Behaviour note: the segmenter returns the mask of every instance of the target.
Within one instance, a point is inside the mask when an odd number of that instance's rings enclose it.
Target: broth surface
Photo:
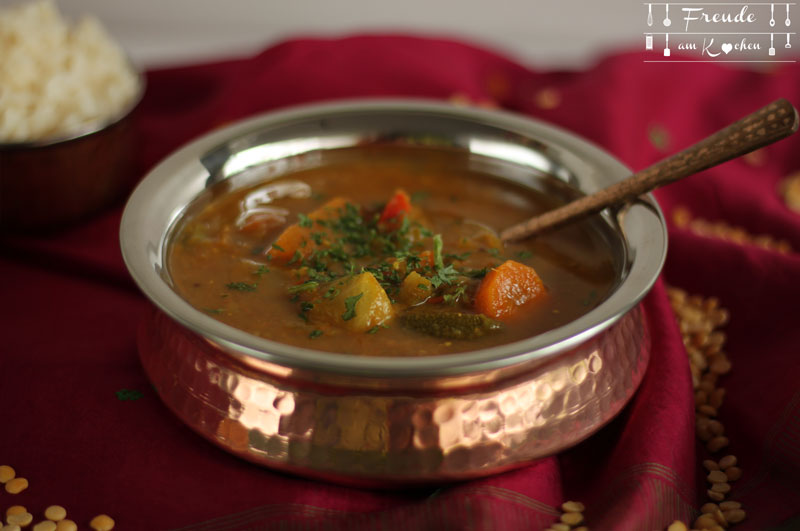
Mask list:
[[[570,322],[599,304],[609,294],[617,278],[612,254],[598,232],[584,222],[523,242],[501,245],[495,233],[555,205],[552,200],[529,188],[479,172],[468,154],[433,148],[374,146],[325,151],[322,166],[296,170],[243,189],[228,191],[225,184],[212,189],[210,201],[192,208],[169,243],[168,266],[175,290],[192,305],[227,324],[273,341],[324,351],[372,356],[427,356],[474,350],[524,339]],[[346,212],[354,213],[352,222],[364,224],[376,220],[399,188],[410,196],[412,209],[403,228],[406,248],[431,259],[431,266],[418,266],[421,274],[444,283],[418,306],[403,299],[407,292],[385,285],[393,316],[366,330],[352,331],[356,319],[346,323],[319,317],[321,309],[374,257],[332,264],[352,271],[337,271],[337,280],[318,280],[300,255],[315,245],[309,239],[291,261],[279,260],[273,244],[291,224],[306,225],[321,238],[326,223],[308,219],[308,213],[325,211],[344,223]],[[435,312],[475,314],[475,297],[488,273],[508,260],[534,268],[544,286],[542,294],[496,322],[497,328],[470,338],[441,337],[408,325],[407,315],[415,314],[424,325]],[[379,259],[388,264],[382,271],[396,272],[397,280],[410,274],[414,262],[395,259],[391,254]],[[345,297],[344,322],[362,296]],[[343,197],[350,206],[336,210],[324,206]],[[440,272],[448,266],[464,275],[451,279]],[[441,239],[441,253],[431,248],[436,237]],[[387,222],[399,225],[398,219],[378,222],[381,231]],[[330,228],[323,239],[334,236]]]

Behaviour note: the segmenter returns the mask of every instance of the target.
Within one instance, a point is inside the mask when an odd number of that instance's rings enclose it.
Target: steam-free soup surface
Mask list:
[[[170,244],[169,269],[176,291],[196,308],[227,324],[271,340],[317,350],[372,356],[427,356],[479,349],[520,340],[563,325],[595,307],[609,292],[616,277],[613,260],[605,242],[587,225],[578,224],[528,241],[503,245],[497,236],[498,231],[554,206],[543,194],[475,170],[467,155],[444,150],[403,147],[367,147],[326,152],[322,166],[294,171],[240,190],[213,189],[213,198],[186,218]]]

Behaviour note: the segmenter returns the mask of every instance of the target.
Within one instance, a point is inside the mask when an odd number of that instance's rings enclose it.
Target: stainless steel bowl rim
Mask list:
[[[605,180],[601,187],[630,175],[631,171],[614,157],[592,143],[556,126],[509,112],[461,107],[428,100],[404,99],[374,99],[303,105],[257,115],[211,132],[189,143],[166,158],[148,173],[130,197],[124,211],[120,231],[120,240],[123,257],[132,277],[148,298],[167,315],[225,351],[242,356],[249,356],[288,368],[376,378],[396,378],[450,376],[488,371],[542,359],[573,348],[599,334],[641,301],[656,281],[665,260],[667,243],[666,223],[654,199],[649,195],[630,208],[624,219],[624,233],[633,232],[636,240],[628,242],[633,254],[629,270],[619,287],[597,307],[566,325],[524,340],[487,349],[429,357],[380,357],[339,354],[295,347],[255,336],[223,323],[194,308],[178,295],[160,275],[164,265],[164,251],[170,230],[191,201],[177,196],[189,194],[194,198],[200,191],[186,191],[181,181],[206,170],[198,160],[211,150],[234,139],[296,121],[361,113],[409,113],[472,121],[524,135],[550,147],[575,154],[592,165]],[[155,200],[165,202],[166,208],[156,216],[152,205]]]

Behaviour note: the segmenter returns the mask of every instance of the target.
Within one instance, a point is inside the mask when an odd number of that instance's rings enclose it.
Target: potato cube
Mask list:
[[[405,304],[412,306],[422,303],[430,297],[433,289],[431,281],[421,275],[417,271],[413,271],[406,276],[401,285],[398,296],[398,299]]]
[[[347,279],[337,280],[320,289],[319,293],[326,293],[331,287],[335,289],[335,295],[328,299],[315,300],[313,308],[309,312],[309,318],[313,321],[322,321],[355,332],[365,332],[390,320],[394,314],[392,303],[384,290],[372,274],[367,271]]]

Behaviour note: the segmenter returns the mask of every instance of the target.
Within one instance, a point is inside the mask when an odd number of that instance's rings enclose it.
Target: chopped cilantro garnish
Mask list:
[[[280,252],[285,252],[285,249],[275,243],[273,243],[271,247]]]
[[[525,250],[518,252],[516,256],[520,259],[525,259],[529,258],[533,256],[533,253],[529,251]]]
[[[224,310],[219,308],[203,308],[203,311],[207,312],[207,313],[216,315],[220,314],[224,312]]]
[[[360,294],[345,298],[345,311],[342,315],[342,319],[346,321],[350,320],[355,317],[356,313],[356,305],[363,295],[363,293],[358,293]]]
[[[287,292],[294,294],[307,291],[312,291],[317,289],[320,284],[316,281],[308,281],[301,284],[289,287]]]
[[[246,292],[250,292],[255,291],[257,287],[257,283],[237,282],[233,282],[226,284],[226,287],[231,290]]]
[[[323,332],[321,330],[317,329],[315,329],[309,334],[309,338],[311,339],[315,339],[323,335]]]
[[[308,228],[312,227],[313,223],[313,221],[306,215],[302,213],[298,214],[298,224],[299,226],[304,228]]]
[[[500,250],[496,248],[488,248],[486,251],[486,252],[494,257],[499,257],[500,253]]]
[[[271,271],[270,270],[267,266],[263,265],[259,265],[256,269],[253,274],[259,277],[260,277],[264,274],[265,274]]]

